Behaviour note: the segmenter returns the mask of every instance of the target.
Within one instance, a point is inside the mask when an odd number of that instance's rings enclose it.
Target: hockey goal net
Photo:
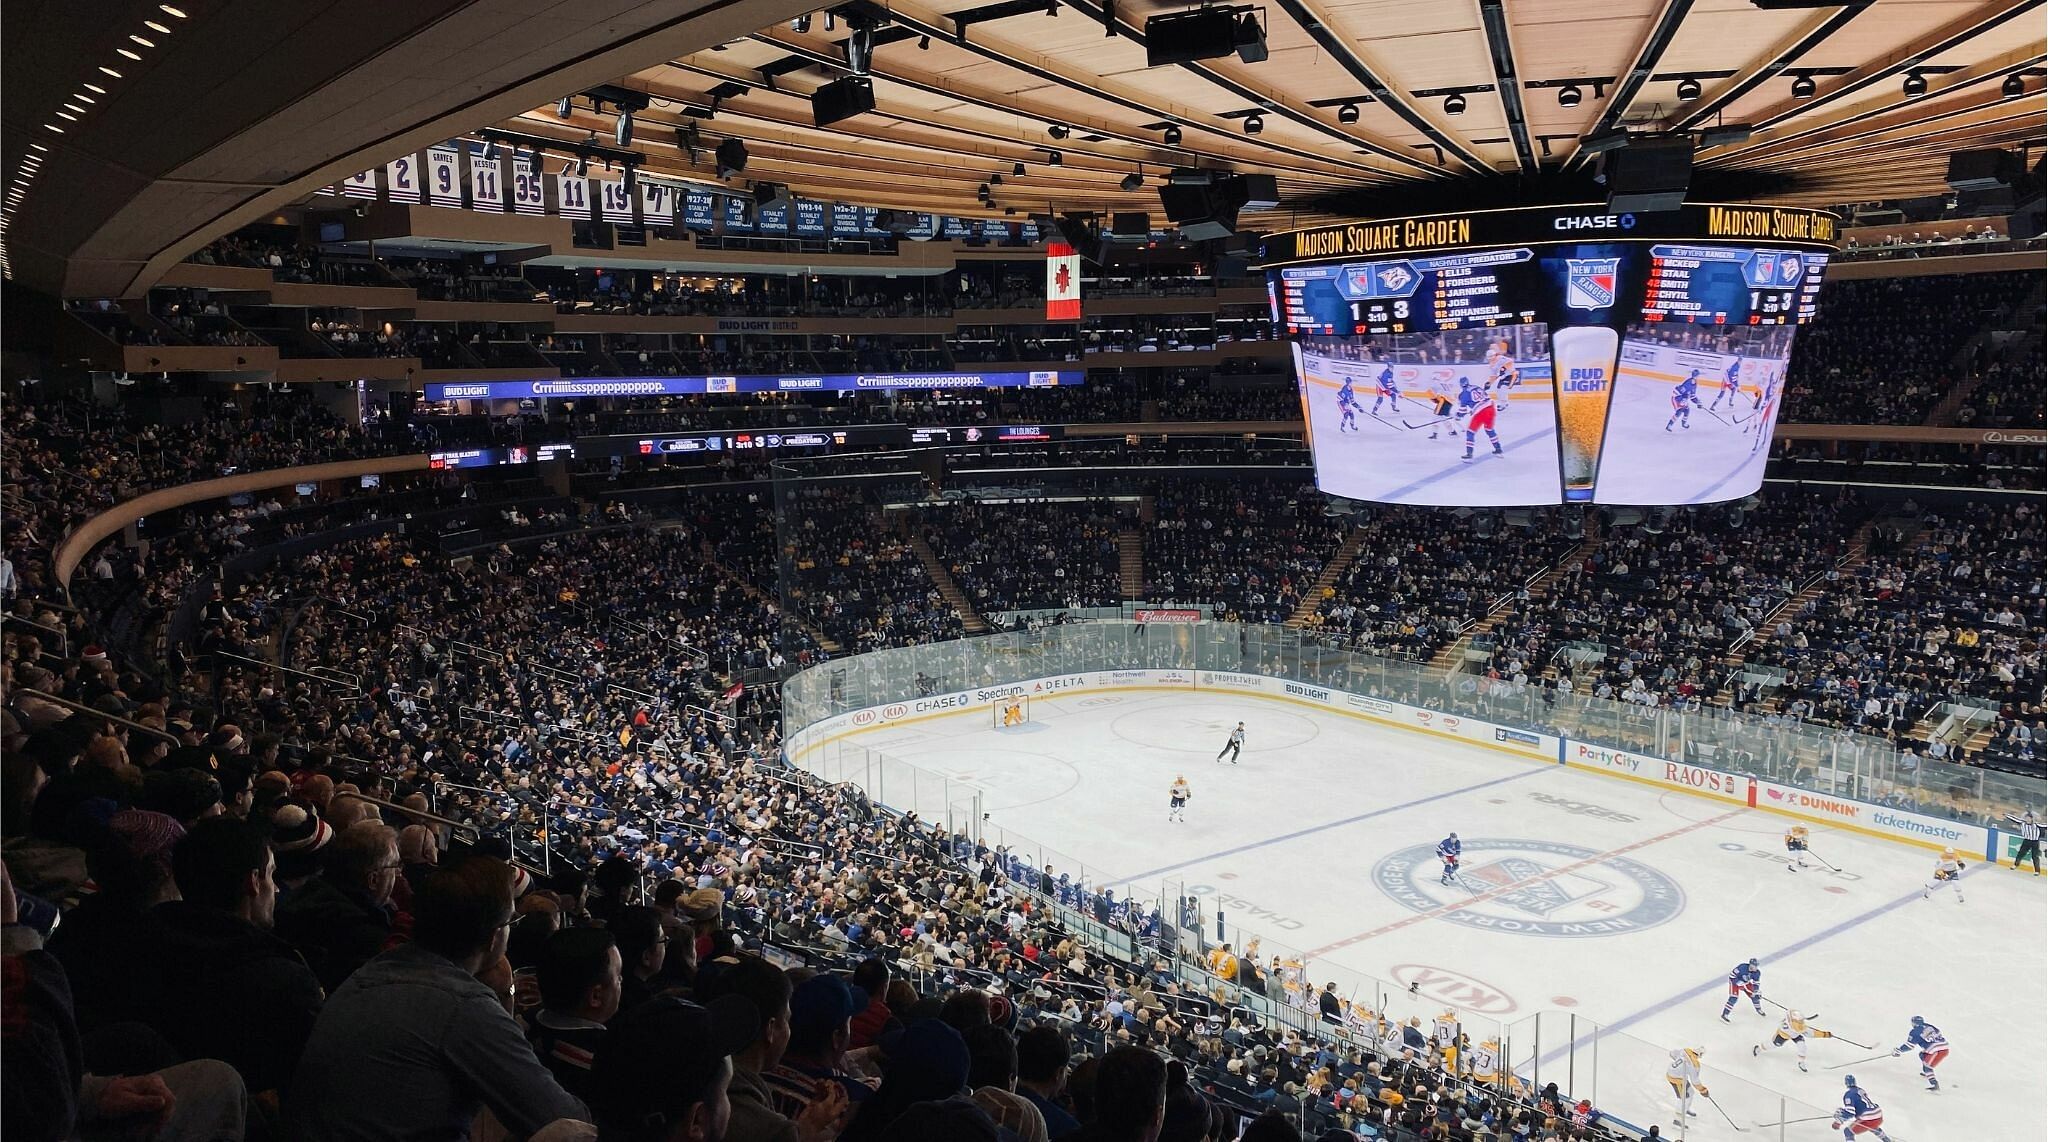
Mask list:
[[[1006,727],[1024,725],[1030,722],[1030,701],[1029,696],[1021,693],[994,699],[991,704],[993,726],[998,729]]]

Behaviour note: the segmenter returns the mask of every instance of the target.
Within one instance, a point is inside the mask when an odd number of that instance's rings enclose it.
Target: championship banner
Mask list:
[[[600,193],[601,215],[605,221],[620,223],[631,223],[635,220],[633,198],[622,177],[615,180],[596,180]]]
[[[1075,248],[1062,242],[1048,244],[1046,267],[1046,318],[1052,321],[1077,321],[1082,317],[1080,275],[1080,258]]]
[[[512,201],[516,213],[524,215],[542,215],[546,214],[543,176],[536,158],[516,157],[513,162]]]
[[[346,197],[364,199],[377,199],[378,193],[375,168],[348,176],[339,186],[339,193]]]
[[[449,146],[436,146],[427,150],[427,191],[429,204],[439,207],[459,209],[463,206],[459,151]]]
[[[717,217],[717,201],[710,191],[689,187],[683,193],[684,224],[687,229],[709,232],[715,228]]]
[[[486,157],[487,147],[472,143],[469,163],[471,209],[487,213],[504,213],[504,161],[498,157]]]
[[[647,225],[668,228],[673,226],[673,218],[677,188],[664,183],[643,180],[639,184],[642,221]]]
[[[390,201],[404,203],[419,203],[422,199],[417,155],[405,155],[391,161],[386,168],[386,180]]]
[[[564,218],[587,220],[592,219],[592,207],[590,195],[588,176],[574,173],[572,169],[566,169],[557,175],[557,212]]]

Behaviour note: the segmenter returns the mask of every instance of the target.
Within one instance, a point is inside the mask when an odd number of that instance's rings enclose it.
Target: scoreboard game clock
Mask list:
[[[1272,234],[1260,248],[1274,320],[1290,337],[1320,486],[1349,498],[1463,507],[1587,503],[1668,505],[1738,499],[1759,487],[1793,334],[1816,315],[1820,284],[1840,231],[1835,214],[1797,208],[1701,203],[1666,212],[1610,215],[1601,204],[1555,205],[1343,223]]]

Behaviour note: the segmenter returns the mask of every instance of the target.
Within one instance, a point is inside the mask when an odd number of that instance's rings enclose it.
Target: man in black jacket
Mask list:
[[[402,870],[396,831],[378,821],[361,821],[344,830],[319,853],[321,872],[278,904],[275,930],[302,953],[324,988],[332,992],[356,969],[383,950],[393,933],[392,894]]]
[[[275,863],[261,825],[226,816],[199,821],[173,848],[172,870],[182,898],[151,909],[152,929],[135,961],[153,973],[143,1012],[138,1013],[188,1058],[220,1058],[237,1068],[250,1092],[278,1091],[288,1082],[325,998],[316,977],[292,947],[271,932],[276,898]]]

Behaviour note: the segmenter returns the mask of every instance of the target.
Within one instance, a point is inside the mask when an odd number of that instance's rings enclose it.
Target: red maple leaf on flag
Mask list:
[[[1061,264],[1055,271],[1055,283],[1058,293],[1063,296],[1071,292],[1071,268],[1065,264]]]

